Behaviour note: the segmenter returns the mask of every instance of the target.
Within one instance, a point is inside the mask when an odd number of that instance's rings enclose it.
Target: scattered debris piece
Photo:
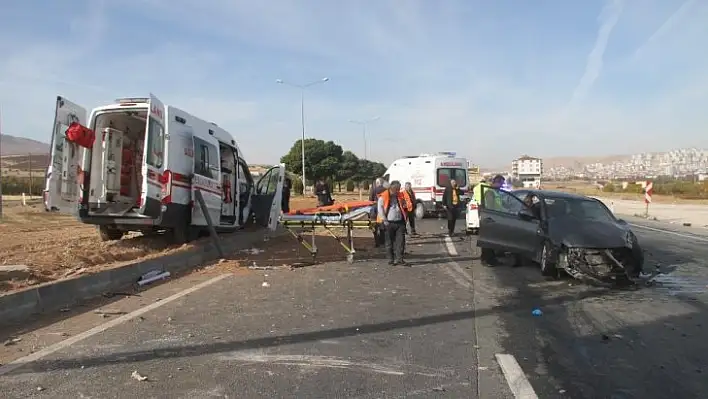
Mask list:
[[[483,370],[488,370],[488,367],[484,366],[478,366],[478,370],[485,371]]]
[[[601,336],[602,341],[609,341],[610,339],[609,335],[603,334]]]
[[[561,389],[558,391],[560,394],[564,394],[566,391],[567,390]]]
[[[253,266],[248,266],[248,269],[253,270],[273,270],[274,268],[275,267],[267,266],[259,266],[255,265],[255,261]]]
[[[265,280],[262,284],[262,287],[270,287],[270,284],[266,281]]]
[[[543,314],[542,310],[539,308],[534,308],[532,311],[532,315],[536,317],[542,316]]]
[[[31,273],[30,268],[26,265],[0,265],[0,281],[7,281],[15,279],[26,279],[30,277]]]
[[[41,386],[39,386],[35,389],[40,392],[45,390],[45,388]]]
[[[241,250],[240,252],[242,253],[246,253],[252,255],[257,255],[266,251],[253,247],[255,248]]]
[[[141,286],[151,283],[158,280],[164,279],[170,277],[170,272],[165,271],[153,270],[143,275],[140,280],[136,283]]]
[[[137,372],[139,371],[133,371],[131,375],[132,378],[138,381],[147,381],[148,378],[146,376],[142,376],[142,375]]]
[[[7,340],[4,342],[4,346],[9,346],[14,345],[19,342],[22,341],[22,338],[16,337],[15,338],[11,338]]]
[[[687,227],[691,227],[691,225],[693,224],[689,223],[685,222],[687,223],[683,223],[683,226]]]
[[[168,322],[172,322],[173,320],[173,318],[172,317],[168,317],[167,320]]]
[[[432,388],[432,391],[437,392],[444,392],[447,390],[444,387],[440,386],[441,387],[436,387]]]
[[[619,339],[623,339],[623,336],[620,334],[614,334],[613,337]]]
[[[71,310],[69,307],[65,307],[58,310],[63,313],[68,312]]]

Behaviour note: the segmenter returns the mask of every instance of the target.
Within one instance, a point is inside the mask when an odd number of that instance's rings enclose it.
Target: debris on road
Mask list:
[[[262,284],[262,287],[270,287],[270,284],[266,281],[265,280]]]
[[[138,381],[147,381],[148,379],[147,377],[142,375],[137,372],[139,371],[133,371],[131,375],[132,378]]]
[[[444,392],[447,390],[444,387],[440,386],[441,387],[436,387],[432,388],[432,391],[437,392]]]
[[[151,283],[158,280],[164,279],[170,277],[170,272],[157,270],[153,270],[143,275],[140,280],[136,283],[141,286]]]
[[[253,247],[255,248],[241,250],[240,252],[252,255],[257,255],[266,251]]]
[[[16,337],[15,338],[11,338],[7,340],[4,342],[4,346],[9,346],[14,345],[19,342],[22,341],[22,338]]]
[[[538,308],[534,308],[532,311],[532,315],[536,317],[542,316],[543,314],[542,310]]]

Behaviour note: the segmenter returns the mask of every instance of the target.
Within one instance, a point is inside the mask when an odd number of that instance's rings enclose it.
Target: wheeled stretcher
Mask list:
[[[375,203],[368,201],[356,201],[358,202],[345,203],[335,206],[331,206],[295,211],[281,215],[279,222],[303,247],[307,249],[314,261],[317,255],[316,234],[317,230],[324,231],[336,240],[345,249],[347,262],[353,263],[355,253],[353,233],[354,229],[367,229],[374,230],[376,221],[369,218]],[[310,233],[310,241],[304,236]],[[334,231],[339,229],[339,234]]]

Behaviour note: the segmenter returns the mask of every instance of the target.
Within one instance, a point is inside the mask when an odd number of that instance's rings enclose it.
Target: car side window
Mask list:
[[[525,206],[522,201],[511,193],[499,190],[485,190],[484,199],[485,209],[510,215],[517,215]]]

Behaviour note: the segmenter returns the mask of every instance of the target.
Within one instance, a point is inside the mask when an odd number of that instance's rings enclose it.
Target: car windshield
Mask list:
[[[562,198],[546,198],[545,201],[547,212],[549,218],[573,218],[583,220],[603,221],[614,222],[615,220],[614,216],[610,213],[608,209],[596,200],[588,199]]]

